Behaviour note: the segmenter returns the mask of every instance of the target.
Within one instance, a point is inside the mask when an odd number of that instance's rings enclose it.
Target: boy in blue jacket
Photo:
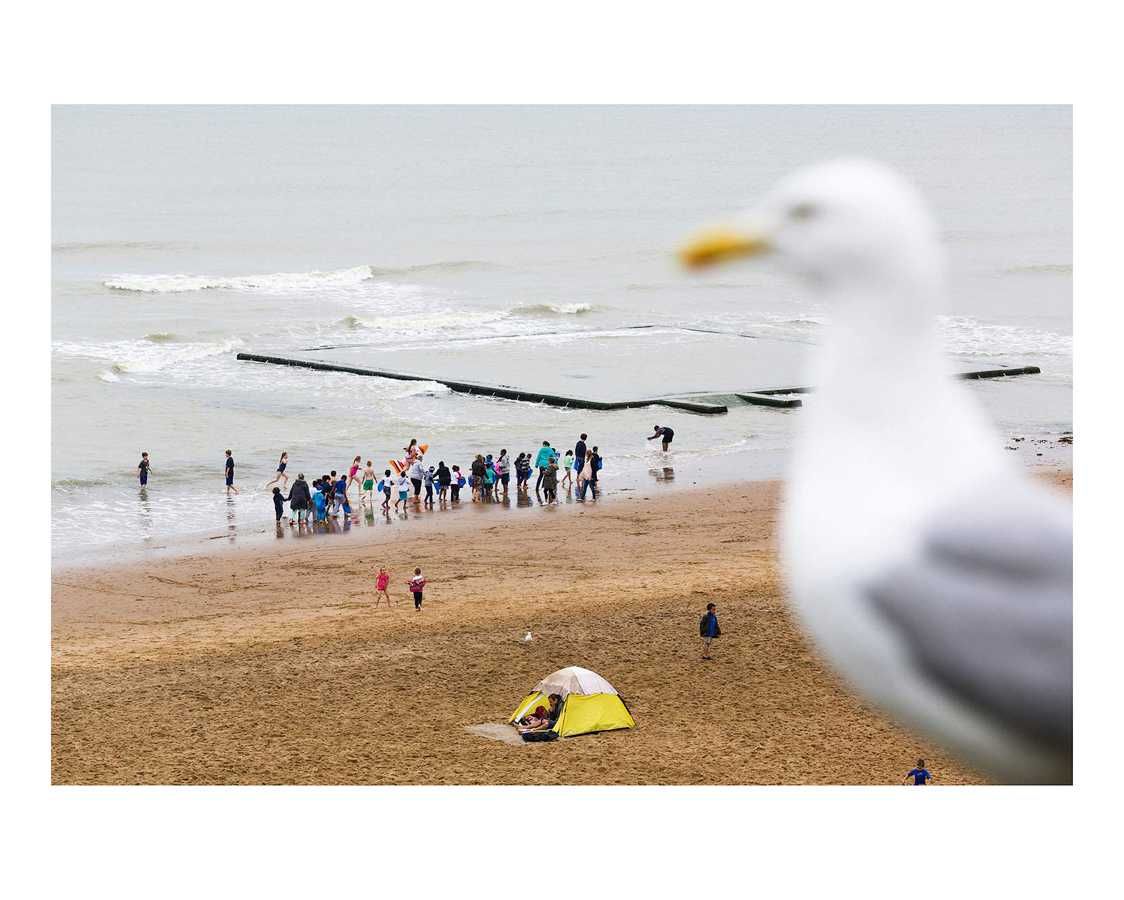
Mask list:
[[[710,652],[711,642],[721,635],[716,612],[716,605],[708,602],[705,615],[700,619],[699,632],[703,642],[703,659],[711,659]]]

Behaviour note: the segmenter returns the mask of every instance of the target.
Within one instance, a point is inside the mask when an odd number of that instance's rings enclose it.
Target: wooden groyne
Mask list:
[[[705,402],[701,399],[682,399],[672,396],[622,401],[602,401],[524,390],[504,385],[488,385],[463,381],[455,381],[423,375],[301,359],[249,353],[237,353],[238,360],[345,373],[405,381],[431,381],[444,385],[453,392],[561,407],[608,411],[653,406],[660,406],[703,415],[723,414],[729,411],[725,403]],[[801,399],[790,395],[812,393],[811,386],[754,390],[714,396],[714,400],[736,398],[744,403],[780,409],[795,409],[804,405]],[[1041,373],[1038,366],[1021,366],[958,373],[957,378],[970,380],[1007,377]],[[695,397],[707,397],[705,392],[696,392]]]
[[[617,410],[657,405],[699,414],[723,414],[729,410],[723,405],[667,398],[657,398],[623,401],[600,401],[522,390],[506,386],[487,385],[461,381],[454,381],[428,376],[331,363],[248,353],[237,353],[238,360],[306,368],[322,371],[344,372],[358,375],[406,381],[432,381],[444,385],[454,392],[562,407],[601,410]]]

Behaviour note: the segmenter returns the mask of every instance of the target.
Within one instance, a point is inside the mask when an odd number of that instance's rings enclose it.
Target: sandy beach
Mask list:
[[[461,516],[423,528],[366,529],[358,539],[291,541],[229,553],[56,573],[53,582],[52,778],[55,783],[326,784],[894,784],[921,754],[943,784],[982,783],[984,777],[853,700],[803,639],[784,602],[773,542],[780,484],[767,482],[624,499],[528,516]],[[502,721],[539,677],[567,665],[583,665],[606,676],[626,698],[638,728],[536,745],[511,746],[470,732],[468,726]],[[696,621],[710,599],[718,602],[723,633],[712,661],[701,660]],[[403,585],[415,564],[432,580],[422,612],[416,613]],[[393,608],[374,608],[373,575],[382,562],[392,567]]]

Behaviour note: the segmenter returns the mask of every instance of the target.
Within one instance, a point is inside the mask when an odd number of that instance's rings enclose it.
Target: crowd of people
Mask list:
[[[285,503],[289,505],[292,526],[314,525],[339,516],[351,517],[356,503],[360,511],[391,513],[421,507],[445,506],[462,502],[462,490],[467,490],[472,503],[500,502],[509,497],[513,473],[516,493],[524,496],[532,491],[531,480],[535,475],[533,490],[544,504],[558,503],[559,492],[569,492],[579,501],[598,498],[599,477],[604,461],[598,447],[588,445],[588,434],[582,433],[573,448],[561,453],[545,439],[536,453],[520,452],[512,459],[506,447],[497,453],[478,453],[466,468],[440,460],[435,465],[426,463],[425,448],[414,439],[404,449],[405,457],[400,463],[379,473],[370,459],[364,465],[361,456],[355,456],[346,472],[333,470],[308,482],[302,472],[289,484],[287,452],[280,455],[275,476],[265,487],[271,488],[276,519],[280,523],[285,517]],[[228,492],[233,489],[233,458],[228,450],[225,471]],[[142,474],[147,478],[147,456]]]

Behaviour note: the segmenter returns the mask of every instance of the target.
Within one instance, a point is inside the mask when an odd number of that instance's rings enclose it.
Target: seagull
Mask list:
[[[729,225],[703,234],[682,250],[683,263],[696,268],[772,251],[791,272],[805,279],[831,313],[831,324],[810,365],[815,394],[801,413],[782,509],[779,550],[786,583],[800,622],[829,661],[861,696],[1005,783],[1072,783],[1072,506],[1007,459],[999,436],[942,351],[936,316],[942,308],[945,263],[935,223],[918,191],[897,172],[874,161],[847,159],[822,163],[792,174]]]

